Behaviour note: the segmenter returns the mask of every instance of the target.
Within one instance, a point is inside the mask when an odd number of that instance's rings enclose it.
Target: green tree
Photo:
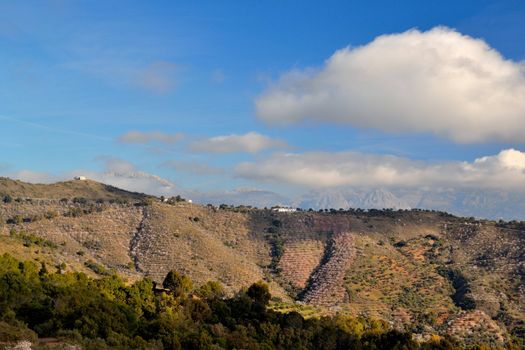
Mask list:
[[[207,299],[222,298],[224,298],[225,294],[224,290],[222,286],[219,282],[213,281],[208,281],[198,289],[195,292],[199,297]]]
[[[190,278],[186,276],[181,274],[174,270],[173,270],[168,273],[163,282],[163,287],[171,291],[176,298],[191,291],[193,287],[193,284]]]
[[[271,294],[270,294],[268,285],[260,281],[259,282],[252,284],[249,288],[247,292],[247,294],[254,302],[254,303],[262,305],[267,306],[271,298]]]

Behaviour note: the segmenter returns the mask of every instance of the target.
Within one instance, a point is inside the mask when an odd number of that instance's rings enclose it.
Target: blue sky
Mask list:
[[[500,53],[502,61],[510,60],[517,72],[505,81],[518,81],[509,87],[509,95],[523,91],[525,50],[525,4],[521,1],[289,1],[91,1],[41,0],[41,1],[0,1],[0,148],[0,171],[5,175],[38,181],[68,178],[72,173],[85,172],[91,174],[113,171],[155,174],[183,188],[214,190],[252,187],[291,192],[290,187],[304,189],[315,187],[316,181],[296,180],[293,173],[305,169],[304,162],[314,152],[324,159],[342,152],[352,152],[377,158],[361,160],[372,166],[379,156],[389,155],[426,169],[436,164],[443,167],[497,155],[504,150],[525,151],[520,133],[506,130],[493,134],[481,130],[475,135],[462,136],[451,133],[449,124],[434,129],[398,123],[393,115],[372,109],[377,116],[400,126],[387,128],[352,118],[341,120],[341,113],[353,114],[352,105],[332,113],[328,105],[315,107],[318,114],[279,124],[271,121],[278,116],[263,111],[257,102],[272,103],[271,96],[293,90],[294,98],[304,98],[325,88],[322,84],[312,92],[316,74],[321,74],[335,51],[370,45],[378,36],[404,33],[415,27],[423,36],[437,26],[446,26],[455,33],[468,36],[468,41],[483,39],[490,48]],[[303,157],[296,168],[286,168],[288,176],[274,177],[269,173],[282,169],[276,159],[285,152]],[[326,186],[353,185],[390,185],[379,179],[377,184],[351,179],[344,169],[338,169],[345,181],[326,182]],[[290,120],[310,105],[306,105],[278,117]],[[305,75],[289,87],[285,81],[294,72]],[[525,114],[508,110],[508,120],[525,119]],[[479,97],[479,110],[493,108]],[[377,93],[376,100],[379,106],[388,89]],[[471,59],[481,65],[491,58],[483,57]],[[497,125],[498,112],[486,116]],[[143,133],[136,138],[124,138],[129,132]],[[366,119],[371,112],[360,106]],[[482,180],[479,187],[495,181]]]

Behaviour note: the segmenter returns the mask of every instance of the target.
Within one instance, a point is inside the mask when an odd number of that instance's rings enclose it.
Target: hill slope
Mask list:
[[[139,200],[148,197],[144,194],[126,191],[112,186],[89,180],[75,180],[55,183],[53,184],[36,184],[28,183],[3,177],[0,177],[0,195],[4,196],[8,195],[14,198],[51,199],[56,199],[80,197],[92,200],[115,200],[126,201]]]
[[[83,271],[94,276],[116,271],[131,280],[147,275],[160,283],[168,270],[175,269],[188,275],[199,284],[209,280],[220,280],[229,294],[260,280],[268,281],[279,305],[291,304],[293,299],[312,306],[320,313],[342,313],[374,316],[390,321],[395,327],[424,334],[447,333],[468,341],[471,332],[489,342],[500,343],[508,334],[523,335],[525,318],[525,299],[523,285],[525,274],[525,234],[520,223],[500,223],[459,218],[441,212],[359,210],[345,211],[278,213],[268,210],[205,207],[184,202],[169,204],[158,201],[147,201],[143,195],[126,192],[93,182],[70,182],[51,185],[32,185],[4,179],[0,193],[23,199],[1,204],[0,211],[2,219],[0,253],[9,252],[22,259],[32,259],[60,269]],[[87,201],[72,201],[73,197],[86,197]]]

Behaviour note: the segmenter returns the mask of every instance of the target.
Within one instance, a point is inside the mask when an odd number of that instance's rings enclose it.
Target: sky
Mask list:
[[[289,195],[319,188],[356,187],[458,187],[524,190],[525,170],[525,2],[521,1],[281,1],[204,1],[42,0],[28,1],[0,0],[0,174],[33,182],[52,182],[80,175],[132,189],[158,194],[171,194],[183,189],[218,191],[245,188],[265,189]]]

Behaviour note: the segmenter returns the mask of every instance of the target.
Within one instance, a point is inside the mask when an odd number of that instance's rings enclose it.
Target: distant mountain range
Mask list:
[[[411,205],[391,192],[383,189],[373,189],[371,190],[339,190],[313,191],[302,197],[298,202],[298,206],[302,208],[323,209],[335,208],[335,209],[361,208],[365,209],[378,208],[410,209]]]
[[[289,198],[270,191],[254,190],[239,190],[224,192],[209,193],[191,192],[186,193],[195,201],[199,203],[242,205],[249,205],[261,208],[281,205],[297,207],[305,209],[358,208],[369,209],[374,208],[381,209],[385,208],[402,209],[414,208],[440,210],[463,216],[471,216],[483,218],[513,220],[525,220],[525,196],[521,193],[513,193],[504,191],[467,189],[463,190],[451,189],[398,189],[392,190],[380,188],[374,189],[334,189],[313,191],[295,198]]]
[[[232,191],[207,192],[191,191],[186,191],[183,193],[186,198],[191,198],[194,202],[202,204],[212,204],[214,205],[227,204],[236,206],[241,205],[251,206],[260,208],[271,207],[277,205],[289,206],[293,204],[292,200],[286,197],[271,191],[267,191],[254,189],[237,189]]]

